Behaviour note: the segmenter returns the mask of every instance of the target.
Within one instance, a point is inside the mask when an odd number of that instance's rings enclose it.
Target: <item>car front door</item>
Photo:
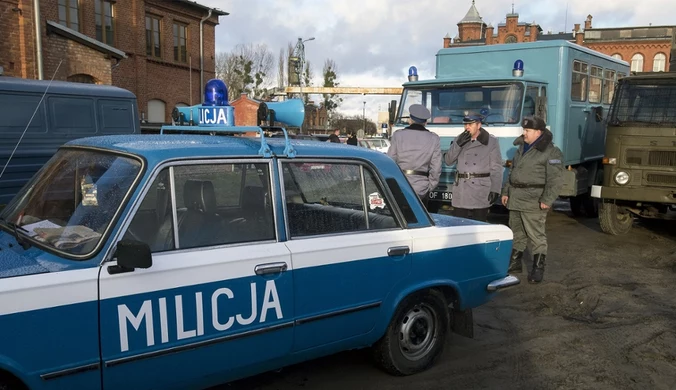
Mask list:
[[[293,334],[293,291],[290,254],[285,245],[277,241],[272,202],[268,201],[272,190],[269,160],[182,163],[164,168],[157,174],[131,220],[123,238],[146,242],[152,248],[152,267],[115,274],[115,258],[102,267],[100,278],[101,341],[104,389],[204,387],[227,380],[234,374],[290,353]]]
[[[389,200],[378,177],[368,165],[355,162],[303,160],[281,162],[281,168],[286,204],[288,247],[291,253],[294,271],[295,331],[293,351],[300,351],[366,334],[372,329],[381,311],[380,306],[395,283],[410,272],[411,237],[395,216]]]

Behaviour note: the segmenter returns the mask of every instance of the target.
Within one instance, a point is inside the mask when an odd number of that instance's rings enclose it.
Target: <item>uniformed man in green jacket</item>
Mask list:
[[[563,174],[562,151],[552,143],[553,137],[542,117],[530,116],[522,120],[523,134],[513,142],[518,148],[514,156],[508,179],[502,190],[502,204],[509,209],[509,225],[513,232],[513,248],[508,272],[522,272],[522,257],[528,243],[530,243],[533,256],[533,265],[528,275],[528,282],[539,283],[543,280],[547,250],[547,243],[545,227],[547,213],[557,198],[562,185]]]

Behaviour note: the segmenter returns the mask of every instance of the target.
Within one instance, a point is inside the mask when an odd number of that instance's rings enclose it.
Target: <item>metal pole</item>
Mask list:
[[[38,80],[44,80],[43,69],[43,64],[42,41],[41,28],[40,5],[39,0],[33,0],[34,16],[35,20],[34,23],[36,39],[36,52],[37,72]]]
[[[363,129],[365,136],[366,134],[366,128],[365,111],[365,106],[366,102],[364,100],[363,105]]]

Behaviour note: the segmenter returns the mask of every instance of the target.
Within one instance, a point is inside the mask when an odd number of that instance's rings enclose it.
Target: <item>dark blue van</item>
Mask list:
[[[22,187],[52,156],[59,146],[72,139],[100,135],[141,133],[136,96],[128,90],[111,86],[58,81],[32,80],[2,76],[0,80],[0,172],[4,171],[0,177],[0,208],[8,203]],[[23,133],[29,123],[28,130]]]

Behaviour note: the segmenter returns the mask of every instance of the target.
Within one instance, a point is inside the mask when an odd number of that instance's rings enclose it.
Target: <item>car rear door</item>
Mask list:
[[[410,272],[410,258],[411,238],[393,212],[390,201],[380,180],[371,167],[362,163],[349,161],[295,160],[281,161],[281,172],[284,185],[285,212],[287,216],[287,246],[291,252],[294,271],[295,331],[293,351],[299,351],[367,334],[374,326],[381,310],[380,306],[394,285]]]

